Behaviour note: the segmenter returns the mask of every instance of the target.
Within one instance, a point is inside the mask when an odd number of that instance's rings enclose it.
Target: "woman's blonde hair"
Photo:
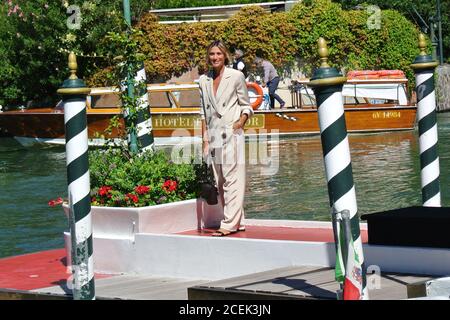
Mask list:
[[[228,49],[225,45],[221,40],[215,40],[207,47],[206,54],[206,61],[207,65],[211,65],[209,57],[209,54],[210,50],[214,47],[216,47],[224,54],[225,58],[225,62],[224,60],[225,65],[229,65],[231,61],[231,57],[230,53]]]

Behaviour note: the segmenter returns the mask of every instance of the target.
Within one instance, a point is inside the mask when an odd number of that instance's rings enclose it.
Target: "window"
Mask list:
[[[120,97],[117,94],[113,93],[105,93],[107,94],[102,94],[89,96],[90,98],[91,108],[99,109],[104,108],[119,108],[121,105]]]
[[[367,104],[366,100],[364,98],[360,97],[344,96],[344,104],[349,105],[363,104]]]
[[[152,107],[161,108],[169,108],[176,107],[170,96],[170,93],[167,91],[152,91],[148,93],[149,97],[149,102],[151,109]]]
[[[196,90],[188,90],[172,91],[172,93],[178,101],[178,105],[182,108],[192,108],[199,107],[200,105],[200,94],[198,89],[194,89]]]

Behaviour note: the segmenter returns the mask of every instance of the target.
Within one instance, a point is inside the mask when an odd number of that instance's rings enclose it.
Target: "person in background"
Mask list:
[[[262,67],[264,71],[264,79],[262,85],[263,87],[267,86],[269,90],[270,104],[270,108],[274,110],[275,104],[275,99],[279,102],[281,110],[285,105],[285,103],[281,97],[276,94],[276,90],[277,90],[280,79],[276,70],[272,64],[268,61],[259,57],[255,57],[255,62],[258,67]]]
[[[242,221],[244,217],[244,199],[246,183],[244,126],[253,113],[244,76],[241,72],[225,66],[230,64],[230,53],[221,41],[214,41],[207,48],[206,60],[211,70],[200,77],[199,84],[201,103],[200,113],[202,121],[202,130],[203,152],[204,157],[211,159],[215,179],[219,193],[219,198],[223,206],[224,215],[219,228],[211,236],[225,236],[243,230]]]
[[[248,74],[246,66],[243,60],[243,51],[239,49],[237,49],[236,51],[235,49],[234,58],[233,69],[235,69],[241,71],[246,79],[248,76]]]

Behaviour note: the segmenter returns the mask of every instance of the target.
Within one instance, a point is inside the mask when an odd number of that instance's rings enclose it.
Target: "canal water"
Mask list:
[[[0,143],[0,258],[3,257],[63,247],[63,232],[69,228],[61,207],[48,207],[49,200],[67,196],[65,157],[64,147],[38,148],[20,148],[3,139]],[[267,166],[255,165],[247,165],[246,218],[267,219],[330,220],[327,189],[324,171],[320,137],[315,137],[287,138],[270,144],[269,149],[273,157],[272,174],[267,175]],[[352,162],[359,212],[363,214],[421,204],[419,151],[417,130],[374,134],[360,134],[350,135],[349,139],[352,156]],[[442,206],[450,206],[450,113],[438,114]]]

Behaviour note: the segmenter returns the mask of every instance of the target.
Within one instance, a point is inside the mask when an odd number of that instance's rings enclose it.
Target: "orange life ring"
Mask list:
[[[261,87],[261,86],[256,83],[252,82],[248,82],[246,83],[249,93],[250,99],[255,99],[251,104],[252,109],[255,110],[260,106],[263,101],[263,91]],[[250,93],[253,92],[252,96]]]

